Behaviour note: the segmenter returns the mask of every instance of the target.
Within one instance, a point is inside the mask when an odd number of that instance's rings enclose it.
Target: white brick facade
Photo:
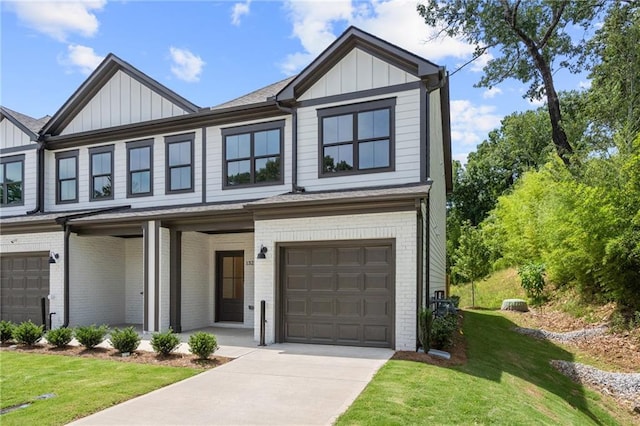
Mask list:
[[[308,218],[282,219],[255,221],[255,243],[268,247],[267,259],[255,261],[255,302],[258,307],[261,299],[266,301],[266,342],[272,344],[275,340],[275,328],[276,320],[274,308],[276,283],[275,278],[276,274],[274,256],[276,243],[310,241],[352,240],[375,239],[395,239],[395,349],[400,350],[415,350],[416,334],[416,289],[417,271],[416,266],[417,248],[416,243],[417,220],[415,211],[332,216]],[[256,314],[254,337],[259,340],[259,318]]]

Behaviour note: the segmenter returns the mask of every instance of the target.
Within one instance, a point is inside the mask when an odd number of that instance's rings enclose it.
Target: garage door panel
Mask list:
[[[313,272],[309,281],[308,282],[309,290],[314,291],[333,291],[334,289],[335,276],[331,273],[322,272],[322,273],[317,272]]]
[[[324,298],[314,297],[309,300],[310,310],[310,315],[317,318],[328,317],[330,318],[334,316],[334,300],[332,297]]]
[[[307,286],[307,278],[306,274],[302,274],[296,275],[289,274],[286,278],[286,289],[291,290],[306,290]]]
[[[378,247],[364,247],[365,257],[364,265],[375,265],[379,264],[388,265],[391,263],[391,255],[390,251],[387,247],[382,246]]]
[[[362,300],[359,298],[344,298],[340,297],[335,299],[336,309],[336,316],[341,318],[350,317],[358,318],[362,317]]]
[[[358,266],[362,264],[362,249],[358,247],[354,248],[336,248],[336,261],[338,266]]]
[[[335,250],[328,248],[319,248],[311,250],[311,266],[328,266],[335,265],[336,261]]]
[[[361,286],[362,274],[358,272],[337,272],[337,286],[336,290],[340,292],[343,291],[359,291]]]
[[[282,282],[284,341],[329,344],[386,347],[392,347],[394,293],[392,245],[388,244],[370,244],[357,242],[353,244],[284,248]],[[309,265],[301,265],[302,259],[309,260]]]
[[[371,273],[364,273],[364,291],[390,291],[392,288],[390,275],[386,272],[375,272]]]

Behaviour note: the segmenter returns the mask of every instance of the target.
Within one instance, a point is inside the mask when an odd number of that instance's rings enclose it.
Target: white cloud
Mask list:
[[[498,87],[492,87],[484,91],[482,95],[484,99],[489,99],[493,98],[498,95],[503,93],[503,91]]]
[[[333,31],[334,23],[345,22],[349,25],[354,25],[362,29],[427,59],[437,61],[447,57],[454,57],[462,59],[469,59],[473,53],[474,47],[460,40],[447,37],[437,38],[437,29],[427,27],[423,19],[416,11],[416,0],[372,0],[368,2],[353,2],[349,0],[337,0],[326,2],[288,0],[286,4],[293,26],[293,37],[298,38],[304,51],[288,55],[281,67],[285,73],[291,74],[299,70],[329,45],[336,37]],[[477,61],[480,67],[490,59],[490,55],[486,54]]]
[[[62,65],[76,69],[83,74],[87,75],[94,71],[97,67],[104,59],[104,57],[96,54],[93,48],[85,46],[72,44],[67,46],[67,53],[58,57],[58,62]]]
[[[85,37],[90,37],[96,34],[100,25],[94,12],[102,10],[107,0],[95,0],[79,1],[18,1],[9,3],[11,8],[25,25],[37,31],[45,34],[59,41],[65,41],[70,34],[78,34]]]
[[[200,57],[185,49],[171,47],[169,48],[171,59],[173,63],[171,66],[171,72],[179,79],[188,82],[195,82],[199,81],[199,78],[205,63]]]
[[[469,156],[470,152],[463,152],[461,153],[457,153],[452,155],[453,160],[455,160],[460,161],[462,165],[466,165],[466,164],[468,160],[468,154]]]
[[[248,15],[250,11],[250,6],[251,0],[247,0],[246,2],[242,3],[236,3],[233,5],[231,18],[232,20],[232,24],[237,26],[240,25],[241,17],[244,15]]]
[[[582,89],[587,90],[591,88],[591,84],[592,84],[591,80],[586,80],[588,81],[579,81],[578,86],[579,89]]]
[[[543,96],[543,97],[539,99],[535,99],[527,98],[527,103],[532,106],[535,107],[540,107],[546,105],[546,97]]]
[[[454,149],[458,150],[462,147],[474,146],[484,140],[489,132],[499,126],[502,117],[495,113],[496,107],[488,105],[474,105],[468,100],[451,100],[450,105],[452,138],[452,142]]]

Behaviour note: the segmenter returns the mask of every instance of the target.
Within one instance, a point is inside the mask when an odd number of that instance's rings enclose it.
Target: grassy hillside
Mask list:
[[[526,295],[520,284],[520,280],[517,273],[516,269],[510,268],[493,273],[488,279],[475,283],[475,306],[488,309],[500,309],[502,300],[510,298],[518,298],[526,300]],[[468,283],[464,284],[451,286],[451,294],[461,296],[460,307],[468,307],[472,306],[472,297],[471,284]]]
[[[351,407],[337,421],[338,425],[464,424],[549,425],[630,425],[637,421],[633,416],[617,407],[612,399],[598,394],[572,381],[555,370],[548,361],[555,359],[574,361],[575,355],[549,341],[537,340],[512,331],[515,324],[501,313],[475,310],[465,312],[464,331],[467,341],[467,364],[451,367],[442,367],[410,361],[392,360],[385,364]]]

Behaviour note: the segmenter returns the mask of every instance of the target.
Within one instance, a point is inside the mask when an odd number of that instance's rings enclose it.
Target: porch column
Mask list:
[[[181,322],[181,268],[182,246],[182,232],[171,228],[170,233],[170,326],[174,332],[179,333],[182,331]]]
[[[145,223],[143,227],[144,235],[144,316],[143,331],[148,332],[162,331],[169,329],[169,307],[170,257],[170,234],[168,229],[160,227],[160,222],[151,220]]]

